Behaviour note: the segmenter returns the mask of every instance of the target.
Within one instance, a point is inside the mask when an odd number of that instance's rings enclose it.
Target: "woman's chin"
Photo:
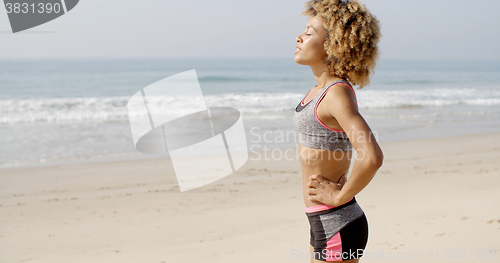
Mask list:
[[[300,59],[301,58],[296,55],[294,59],[294,62],[301,65],[306,65],[304,61]]]

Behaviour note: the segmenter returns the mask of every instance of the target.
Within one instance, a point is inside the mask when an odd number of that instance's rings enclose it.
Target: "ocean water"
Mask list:
[[[231,59],[161,59],[0,59],[0,168],[45,165],[75,162],[159,157],[138,153],[134,147],[128,119],[127,103],[131,96],[144,87],[159,80],[195,68],[207,106],[227,106],[235,108],[241,112],[251,150],[279,149],[296,147],[297,139],[292,120],[294,107],[316,83],[309,67],[295,64],[292,58],[268,59],[235,58]],[[500,132],[500,62],[470,61],[420,61],[382,60],[378,64],[370,86],[356,91],[360,111],[381,142],[388,141]],[[166,96],[160,103],[177,103],[173,99]],[[186,107],[179,107],[182,112]]]

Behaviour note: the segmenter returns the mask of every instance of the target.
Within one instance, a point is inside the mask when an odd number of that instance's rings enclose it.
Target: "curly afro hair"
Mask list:
[[[357,0],[311,0],[305,4],[302,14],[310,18],[317,16],[322,21],[325,28],[328,32],[324,45],[327,55],[324,62],[327,67],[327,71],[334,76],[347,80],[360,88],[368,85],[370,81],[370,74],[372,74],[375,67],[378,56],[378,49],[377,45],[381,36],[379,22],[367,9],[366,7]]]

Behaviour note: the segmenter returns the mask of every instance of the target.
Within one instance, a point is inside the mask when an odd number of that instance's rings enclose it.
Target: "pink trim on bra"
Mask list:
[[[307,93],[301,101],[301,106],[305,106],[306,105],[311,101],[315,98],[314,97],[306,103],[304,105],[304,101],[307,96],[310,92],[311,90],[307,92]]]
[[[322,122],[317,115],[317,108],[319,104],[326,94],[331,87],[336,85],[338,84],[342,84],[348,86],[351,90],[353,92],[357,108],[358,108],[357,99],[354,91],[352,87],[346,83],[342,82],[340,82],[327,88],[320,98],[318,100],[316,103],[314,110],[315,117],[320,124],[329,130],[337,132],[340,132],[345,133],[345,131],[341,130],[336,130],[329,127]]]

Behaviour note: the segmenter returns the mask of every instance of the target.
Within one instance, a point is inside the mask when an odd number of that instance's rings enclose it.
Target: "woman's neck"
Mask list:
[[[311,65],[311,68],[316,79],[317,85],[317,87],[322,88],[333,82],[343,79],[334,76],[328,73],[327,69],[326,71],[326,67],[322,62],[321,64],[315,65]]]

